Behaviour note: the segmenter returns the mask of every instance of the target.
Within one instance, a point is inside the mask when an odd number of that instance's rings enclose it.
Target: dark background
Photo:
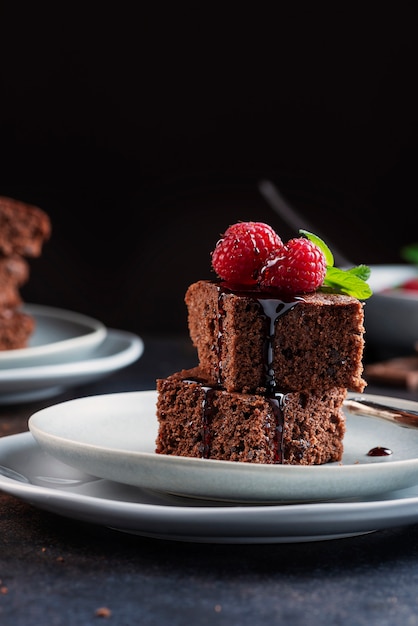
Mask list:
[[[413,3],[372,8],[320,10],[317,3],[277,5],[272,13],[260,5],[230,9],[196,3],[187,9],[178,4],[145,6],[140,3],[97,4],[25,3],[1,4],[0,193],[41,206],[50,216],[54,231],[40,258],[31,261],[31,278],[22,291],[25,300],[75,310],[98,317],[109,326],[143,333],[187,331],[183,296],[189,282],[210,276],[210,252],[227,225],[239,220],[268,221],[285,240],[295,235],[270,209],[258,192],[257,182],[269,177],[318,230],[356,263],[400,262],[400,246],[417,240],[417,42]]]

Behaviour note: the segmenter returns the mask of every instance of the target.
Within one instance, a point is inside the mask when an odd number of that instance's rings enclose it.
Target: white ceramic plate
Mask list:
[[[21,310],[34,317],[36,324],[34,332],[31,337],[27,348],[0,351],[0,369],[67,362],[71,360],[80,360],[89,356],[100,343],[105,339],[107,331],[103,323],[95,319],[82,314],[56,308],[31,304],[26,304]]]
[[[96,478],[64,464],[49,455],[38,446],[29,432],[0,438],[0,489],[39,508],[68,518],[110,527],[127,532],[155,538],[184,541],[218,543],[290,543],[345,538],[378,530],[418,523],[418,487],[385,494],[379,498],[362,501],[260,506],[226,505],[172,496]]]
[[[378,293],[388,289],[392,289],[400,285],[407,280],[418,277],[418,267],[406,264],[384,264],[380,265],[370,265],[371,273],[368,282],[374,293]]]
[[[62,363],[7,369],[0,369],[0,404],[10,404],[40,400],[62,393],[66,388],[93,382],[129,365],[138,359],[142,354],[144,347],[142,339],[136,335],[125,331],[108,329],[105,340],[93,351],[87,359]]]
[[[155,408],[157,395],[155,391],[145,391],[102,395],[76,399],[45,408],[32,415],[29,420],[29,429],[42,448],[57,459],[96,476],[139,487],[185,496],[232,502],[262,503],[314,501],[356,497],[369,497],[385,491],[409,487],[418,483],[418,429],[408,429],[380,419],[361,416],[347,415],[347,428],[343,461],[319,466],[268,465],[209,460],[175,456],[159,455],[154,452],[158,425]],[[369,399],[416,410],[417,403],[364,394]],[[367,451],[377,446],[391,448],[393,455],[385,457],[369,457]]]

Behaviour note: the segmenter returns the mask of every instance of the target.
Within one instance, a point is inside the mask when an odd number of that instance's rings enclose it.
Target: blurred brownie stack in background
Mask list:
[[[28,281],[30,272],[28,258],[40,257],[44,243],[49,239],[51,231],[50,219],[46,213],[39,208],[11,198],[0,196],[0,350],[7,350],[27,347],[26,346],[35,328],[35,320],[29,315],[21,310],[23,303],[19,288]]]

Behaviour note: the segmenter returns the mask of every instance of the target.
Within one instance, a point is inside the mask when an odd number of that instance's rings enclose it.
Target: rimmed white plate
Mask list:
[[[315,501],[348,498],[370,497],[386,491],[406,488],[418,483],[418,429],[408,429],[383,420],[357,415],[347,415],[347,429],[342,462],[316,466],[263,465],[162,455],[154,453],[158,426],[155,407],[157,396],[156,391],[145,391],[102,395],[76,399],[45,408],[32,415],[29,420],[29,429],[42,448],[51,455],[67,464],[99,477],[135,486],[184,496],[232,502],[261,503]],[[416,410],[418,404],[410,401],[364,394],[369,399]],[[368,451],[377,446],[387,447],[393,452],[389,457],[368,457]]]
[[[260,543],[291,543],[346,538],[379,530],[418,523],[418,486],[406,490],[384,494],[380,499],[363,501],[259,506],[223,505],[192,499],[185,499],[97,478],[64,464],[41,449],[29,432],[0,438],[0,489],[41,509],[66,517],[148,537],[181,541],[237,544]]]
[[[395,289],[408,279],[418,278],[418,266],[408,265],[371,265],[371,275],[368,281],[373,291],[373,295],[365,304],[365,323],[367,343],[376,347],[380,350],[386,348],[408,355],[414,351],[414,347],[418,342],[418,291]]]
[[[98,380],[115,372],[129,365],[135,361],[142,355],[144,348],[143,340],[135,334],[121,330],[107,329],[106,337],[86,359],[62,363],[7,369],[0,369],[0,405],[10,404],[33,401],[51,397],[60,393],[69,387],[85,384]]]
[[[370,265],[371,273],[370,277],[367,281],[372,289],[374,294],[390,289],[396,288],[404,282],[410,279],[418,277],[418,267],[413,265],[403,264],[384,264],[380,265]],[[412,292],[400,294],[398,294],[404,297],[418,297]]]
[[[26,304],[21,310],[34,317],[36,325],[27,348],[0,351],[0,369],[68,362],[70,360],[79,360],[90,355],[94,350],[106,337],[107,329],[101,321],[79,313],[52,307],[32,304]]]

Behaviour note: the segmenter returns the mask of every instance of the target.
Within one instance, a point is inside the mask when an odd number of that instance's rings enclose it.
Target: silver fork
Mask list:
[[[261,180],[258,185],[259,191],[269,205],[284,222],[298,233],[300,228],[321,236],[317,229],[310,225],[306,218],[300,215],[283,197],[276,186],[269,180]],[[353,263],[337,250],[334,244],[322,236],[332,251],[336,265],[340,267],[352,267]]]

